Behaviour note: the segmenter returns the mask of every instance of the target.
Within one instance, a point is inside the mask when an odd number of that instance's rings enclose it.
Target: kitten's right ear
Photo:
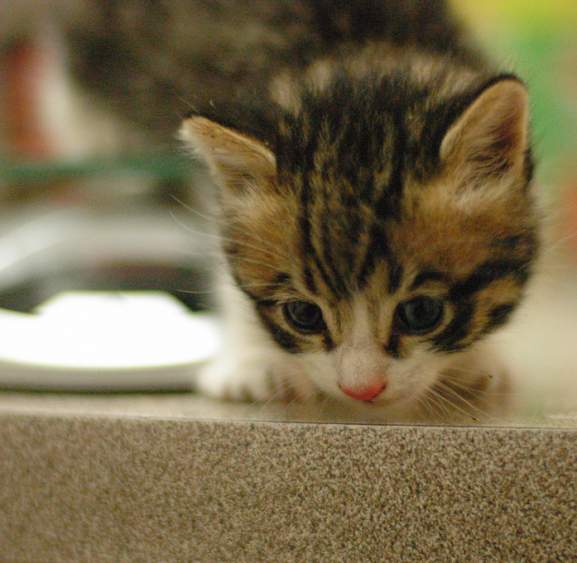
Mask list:
[[[183,123],[180,133],[181,139],[185,141],[187,145],[207,163],[213,175],[221,187],[232,191],[238,194],[257,185],[269,182],[276,176],[276,160],[273,153],[260,141],[241,133],[223,126],[203,117],[191,117]]]
[[[497,178],[512,174],[523,174],[529,143],[529,104],[527,91],[522,82],[515,78],[507,76],[499,79],[484,89],[470,104],[447,132],[442,142],[440,152],[442,161],[461,174],[472,186],[480,184],[491,178]]]

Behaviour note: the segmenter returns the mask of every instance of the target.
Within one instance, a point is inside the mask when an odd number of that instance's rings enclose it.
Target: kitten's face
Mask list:
[[[469,202],[448,197],[450,178],[441,178],[436,186],[413,186],[418,202],[402,212],[398,220],[389,221],[373,239],[373,222],[367,221],[356,238],[349,238],[354,211],[350,208],[336,215],[320,207],[311,216],[311,242],[303,241],[302,209],[296,198],[269,198],[265,205],[257,200],[246,206],[245,214],[230,218],[225,235],[230,241],[225,246],[236,281],[251,298],[266,327],[281,347],[300,356],[312,369],[307,370],[320,388],[334,396],[386,404],[414,399],[435,383],[440,372],[453,357],[505,322],[520,299],[534,251],[534,238],[526,220],[530,214],[523,198],[506,203],[499,201],[480,211],[468,208]],[[374,265],[367,269],[366,262],[374,255]],[[323,231],[331,233],[323,240]]]
[[[378,158],[364,164],[362,188],[338,171],[338,147],[318,142],[312,166],[284,166],[266,148],[251,140],[237,148],[238,136],[219,141],[220,163],[212,166],[221,184],[237,186],[223,194],[225,249],[235,281],[251,299],[260,319],[278,345],[307,363],[309,375],[326,394],[350,401],[369,401],[377,405],[392,406],[416,401],[437,381],[448,362],[505,322],[519,301],[534,257],[536,241],[534,212],[527,191],[525,129],[513,130],[518,123],[506,121],[522,98],[518,97],[497,117],[506,129],[500,132],[490,123],[490,132],[501,137],[486,139],[472,153],[463,145],[477,115],[465,115],[448,131],[440,148],[442,161],[437,172],[427,178],[415,171],[405,157],[390,150],[394,143],[381,135],[382,149]],[[197,128],[209,127],[211,140],[222,133],[203,119],[196,122],[196,139],[208,137]],[[476,143],[486,131],[481,127],[469,143]],[[370,183],[373,188],[361,196],[360,191]],[[245,163],[239,173],[239,150]]]

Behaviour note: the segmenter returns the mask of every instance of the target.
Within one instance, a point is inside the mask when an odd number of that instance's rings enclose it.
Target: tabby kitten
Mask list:
[[[538,215],[531,188],[533,170],[529,134],[529,105],[526,87],[515,75],[498,73],[469,43],[442,1],[394,0],[273,0],[248,2],[187,0],[146,4],[158,16],[157,25],[135,25],[145,3],[132,1],[106,3],[98,21],[92,16],[83,36],[77,29],[69,35],[80,45],[100,41],[100,73],[109,90],[116,90],[123,115],[146,130],[159,132],[158,113],[147,113],[167,96],[190,101],[196,109],[182,127],[181,137],[208,166],[218,188],[219,222],[226,271],[220,279],[227,338],[222,356],[198,377],[198,388],[210,396],[254,400],[315,397],[318,392],[393,418],[464,415],[471,417],[496,405],[507,389],[507,377],[489,349],[487,337],[507,322],[523,296],[538,249]],[[130,64],[150,80],[144,94],[129,80],[114,80],[109,77],[134,74]],[[77,75],[94,77],[72,56]],[[147,59],[142,45],[147,42],[155,48]],[[176,77],[176,61],[185,64]],[[124,60],[109,54],[124,51]],[[149,97],[150,105],[134,103]]]

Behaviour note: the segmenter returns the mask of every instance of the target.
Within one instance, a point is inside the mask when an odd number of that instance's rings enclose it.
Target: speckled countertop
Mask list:
[[[334,413],[297,407],[228,405],[188,395],[80,396],[0,393],[0,561],[500,561],[570,561],[577,556],[577,423],[569,416],[516,421],[518,426],[441,427],[328,423]]]

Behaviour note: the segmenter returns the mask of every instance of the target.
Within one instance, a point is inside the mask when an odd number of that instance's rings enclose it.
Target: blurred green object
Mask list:
[[[516,38],[517,64],[521,74],[527,80],[532,98],[533,112],[533,129],[537,155],[540,161],[540,176],[546,183],[558,181],[558,174],[564,174],[563,163],[574,162],[574,156],[577,151],[577,107],[571,94],[568,90],[569,78],[563,75],[569,72],[568,63],[564,64],[564,58],[569,56],[571,50],[577,48],[574,33],[570,36],[553,34],[544,29],[542,32],[521,35]]]
[[[512,68],[525,80],[529,88],[532,105],[532,125],[536,156],[539,164],[538,169],[539,180],[550,186],[558,185],[573,165],[577,151],[577,83],[574,66],[577,62],[577,34],[573,31],[553,29],[545,24],[539,27],[534,23],[529,27],[502,30],[486,37],[484,42],[493,54],[494,60],[506,70]]]
[[[63,180],[112,175],[116,176],[123,175],[142,175],[164,180],[179,180],[186,179],[193,167],[191,159],[181,154],[158,154],[128,155],[113,158],[95,158],[79,161],[22,161],[11,162],[0,159],[0,183],[14,185],[37,183],[50,183]]]

